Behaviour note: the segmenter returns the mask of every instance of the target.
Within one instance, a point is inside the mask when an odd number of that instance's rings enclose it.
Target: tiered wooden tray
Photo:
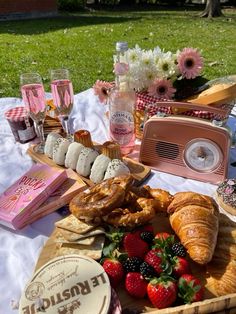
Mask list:
[[[123,286],[120,286],[117,292],[123,309],[128,308],[138,310],[142,313],[165,314],[204,314],[208,313],[227,314],[236,314],[236,293],[219,297],[216,297],[217,294],[214,288],[214,279],[207,274],[206,268],[190,261],[193,274],[199,277],[205,286],[205,300],[201,302],[171,307],[166,309],[160,310],[153,308],[148,300],[141,300],[130,297],[126,292]],[[56,238],[57,230],[55,229],[42,250],[36,265],[36,270],[57,255]],[[161,231],[168,231],[173,232],[170,226],[168,217],[164,214],[158,214],[153,221],[153,224],[156,232]],[[234,228],[236,228],[236,223],[232,222],[227,216],[221,214],[220,221],[228,224]]]
[[[130,170],[135,180],[137,185],[142,183],[150,174],[151,173],[151,169],[147,166],[140,163],[132,159],[125,157],[123,158]],[[65,167],[59,166],[51,159],[45,155],[43,154],[39,154],[34,151],[34,146],[30,146],[27,152],[31,157],[31,158],[37,162],[49,165],[49,166],[62,168],[65,169]],[[82,176],[75,172],[75,171],[71,170],[77,178],[82,179],[84,182],[90,186],[93,185],[93,182],[87,178]],[[99,150],[100,146],[101,145],[97,144],[94,146]]]

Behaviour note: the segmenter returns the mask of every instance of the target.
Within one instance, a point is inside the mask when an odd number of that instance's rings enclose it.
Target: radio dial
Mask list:
[[[192,170],[199,172],[211,172],[218,168],[222,161],[223,155],[218,145],[212,141],[207,139],[195,139],[189,142],[188,142],[183,153],[184,153],[184,161],[187,166]]]

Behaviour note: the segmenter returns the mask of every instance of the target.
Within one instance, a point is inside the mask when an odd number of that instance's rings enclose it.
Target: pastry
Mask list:
[[[111,212],[106,216],[103,217],[103,220],[109,224],[112,225],[116,227],[125,227],[134,228],[140,225],[143,225],[149,223],[155,216],[155,210],[153,204],[154,200],[145,198],[139,197],[128,207],[125,207],[117,208]]]
[[[108,157],[112,160],[113,159],[118,159],[122,160],[122,156],[120,146],[118,143],[110,141],[104,142],[101,148],[101,152],[102,154],[107,156]]]
[[[74,133],[74,141],[80,143],[86,147],[93,148],[94,148],[94,145],[93,145],[90,132],[86,130],[79,130]]]
[[[231,221],[226,215],[220,213],[220,227],[218,235],[217,243],[213,257],[212,261],[207,265],[207,271],[211,277],[210,276],[210,280],[213,284],[214,290],[218,296],[236,293],[236,240],[236,226],[235,222]]]
[[[102,154],[98,155],[100,156],[97,156],[92,166],[90,175],[90,179],[94,184],[101,182],[104,178],[108,165],[111,160],[110,158]]]
[[[85,177],[89,176],[93,164],[96,158],[99,154],[96,150],[93,149],[88,147],[84,147],[81,151],[81,152],[78,159],[76,167],[76,172]]]
[[[120,207],[123,202],[125,197],[126,191],[132,182],[132,177],[117,177],[119,178],[106,180],[102,182],[97,184],[85,191],[80,193],[72,199],[69,205],[69,208],[72,214],[79,219],[85,220],[86,221],[101,220],[101,217],[106,215],[116,208]]]
[[[50,158],[53,158],[53,148],[58,138],[62,138],[63,137],[59,134],[55,132],[50,132],[47,137],[45,142],[44,153],[46,155]]]
[[[200,264],[206,264],[211,261],[215,249],[219,227],[219,212],[218,207],[214,200],[209,196],[192,192],[180,192],[175,194],[173,200],[168,207],[167,211],[171,214],[169,218],[171,226],[188,252],[190,257],[196,262]]]
[[[76,167],[79,156],[81,152],[84,147],[82,144],[75,142],[74,142],[70,144],[67,151],[65,161],[65,167],[70,168],[74,170],[76,169]]]
[[[67,151],[69,146],[71,142],[67,139],[63,138],[58,138],[55,143],[53,147],[53,160],[56,164],[61,165],[61,166],[65,164],[65,160]]]
[[[98,183],[102,181],[104,179],[107,168],[112,159],[122,159],[120,147],[118,143],[110,141],[107,141],[102,145],[101,150],[101,155],[98,156],[95,161],[92,167],[91,171],[90,178],[94,183]]]
[[[118,176],[125,175],[129,174],[130,172],[129,168],[128,168],[124,162],[119,159],[113,159],[108,165],[104,178],[105,180],[111,178]]]
[[[220,183],[216,191],[216,200],[220,207],[229,213],[233,215],[236,215],[236,179],[227,179]]]

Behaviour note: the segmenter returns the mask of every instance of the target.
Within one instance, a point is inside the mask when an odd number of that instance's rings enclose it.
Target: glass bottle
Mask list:
[[[115,86],[112,90],[109,96],[109,126],[110,138],[114,141],[119,143],[123,155],[127,155],[134,149],[135,141],[135,132],[134,113],[136,98],[135,91],[129,87],[129,68],[127,60],[125,53],[128,49],[128,44],[125,42],[116,42],[116,54],[114,57]]]

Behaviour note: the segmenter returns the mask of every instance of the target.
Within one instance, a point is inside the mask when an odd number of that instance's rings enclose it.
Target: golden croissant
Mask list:
[[[190,257],[196,262],[200,264],[205,264],[211,261],[216,245],[219,226],[219,210],[215,201],[209,196],[192,192],[180,192],[175,194],[173,200],[168,207],[168,213],[170,213],[170,224],[184,246],[187,250]]]

